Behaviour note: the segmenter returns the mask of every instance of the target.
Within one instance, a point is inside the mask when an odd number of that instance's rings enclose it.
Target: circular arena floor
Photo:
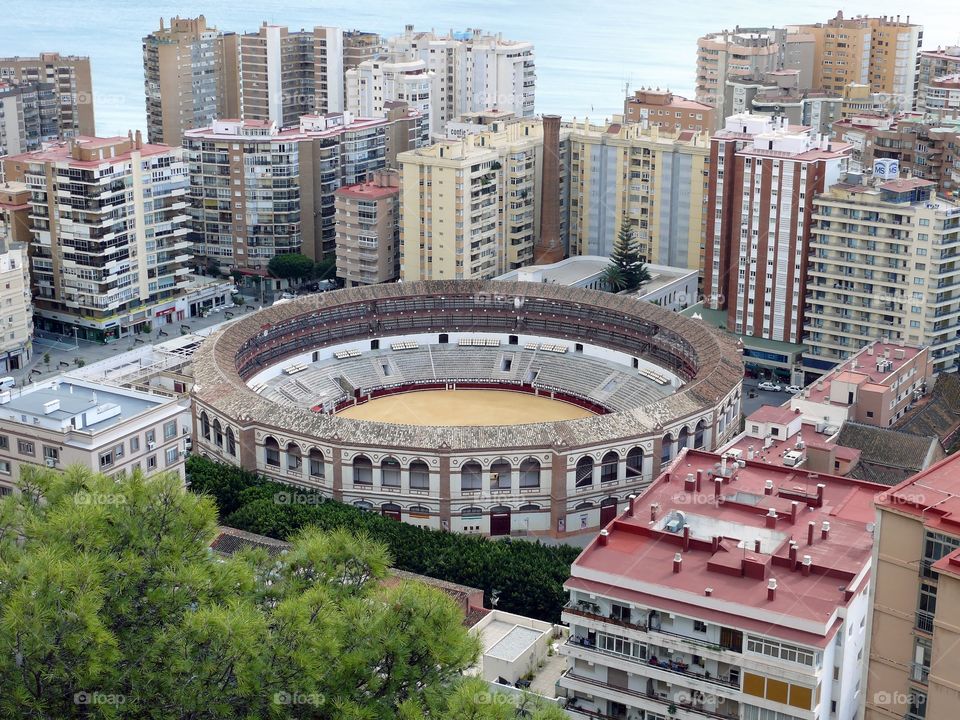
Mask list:
[[[338,413],[341,417],[411,425],[454,426],[500,426],[577,419],[593,415],[592,411],[558,400],[517,392],[498,390],[470,390],[428,390],[404,393],[377,398],[363,404],[346,408]]]

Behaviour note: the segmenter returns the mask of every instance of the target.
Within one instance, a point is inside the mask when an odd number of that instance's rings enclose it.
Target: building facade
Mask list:
[[[952,74],[935,77],[921,87],[918,105],[918,110],[927,114],[935,116],[939,119],[946,118],[960,119],[960,72]]]
[[[394,170],[382,170],[374,173],[372,178],[364,183],[342,187],[335,191],[337,276],[343,279],[345,287],[396,281],[400,277],[399,218],[399,173]]]
[[[160,28],[143,38],[143,59],[144,63],[148,142],[181,145],[184,130],[209,126],[216,118],[239,117],[240,110],[236,75],[237,58],[229,41],[225,44],[222,32],[207,25],[205,16],[194,18],[171,17],[167,27],[161,17]]]
[[[34,57],[0,57],[0,81],[21,86],[33,85],[49,93],[51,114],[55,119],[59,137],[90,136],[95,135],[94,100],[89,57],[63,56],[53,51]]]
[[[953,291],[960,279],[960,264],[955,262],[960,242],[960,206],[937,197],[934,182],[918,179],[898,179],[865,184],[849,178],[815,197],[806,290],[805,341],[810,348],[804,363],[810,368],[823,369],[844,360],[875,339],[929,345],[933,369],[938,373],[955,369],[960,340],[960,297]]]
[[[302,115],[323,114],[343,111],[343,49],[342,32],[339,28],[321,27],[291,32],[288,27],[264,23],[257,32],[235,36],[230,41],[236,43],[239,56],[240,110],[242,119],[274,122],[281,128],[295,126]]]
[[[684,130],[699,132],[710,132],[715,128],[714,108],[709,105],[691,100],[674,94],[668,90],[664,91],[645,88],[634,92],[633,97],[627,97],[624,103],[624,120],[628,122],[638,122],[650,127],[657,127],[678,133]]]
[[[385,165],[385,139],[389,122],[383,119],[355,119],[348,113],[300,116],[298,126],[280,130],[275,122],[251,120],[222,120],[210,127],[187,132],[183,141],[190,166],[192,233],[197,255],[225,268],[263,271],[276,254],[301,253],[317,260],[336,251],[334,192],[339,186],[361,183]]]
[[[0,495],[10,493],[24,466],[35,465],[63,469],[75,464],[113,476],[140,470],[144,472],[171,471],[185,478],[184,465],[190,429],[189,401],[167,393],[150,393],[60,376],[22,389],[0,391]]]
[[[561,618],[570,625],[570,639],[559,647],[569,664],[559,683],[568,696],[566,710],[576,718],[612,717],[695,720],[788,720],[857,717],[860,701],[860,679],[865,649],[873,537],[867,527],[873,516],[872,498],[883,486],[688,449],[639,497],[630,497],[626,510],[608,524],[575,561],[565,586],[570,596]]]
[[[345,93],[347,110],[361,117],[382,117],[386,115],[391,103],[402,102],[425,117],[431,130],[435,129],[438,115],[435,109],[435,99],[440,95],[438,74],[428,68],[427,63],[422,59],[381,55],[364,61],[345,73]]]
[[[803,333],[803,304],[807,282],[807,257],[814,195],[834,183],[845,169],[850,147],[813,133],[810,128],[793,126],[766,116],[745,114],[727,118],[725,129],[712,136],[705,244],[704,293],[712,306],[728,310],[727,330],[789,343],[800,343]]]
[[[141,143],[139,130],[136,137],[76,138],[30,153],[2,159],[6,176],[25,181],[31,190],[31,271],[36,324],[43,330],[108,343],[138,331],[145,322],[167,323],[176,321],[175,304],[185,284],[192,252],[188,237],[187,192],[190,184],[181,149]]]
[[[702,241],[704,229],[704,200],[707,187],[710,146],[707,133],[616,122],[609,126],[572,125],[570,129],[570,176],[571,198],[569,209],[570,254],[610,256],[624,217],[628,218],[645,262],[698,270],[702,267]]]
[[[418,32],[409,24],[402,34],[387,39],[387,52],[397,58],[423,60],[428,71],[435,73],[437,84],[434,102],[433,130],[439,132],[445,123],[463,114],[494,109],[513,113],[518,117],[530,118],[534,115],[536,71],[533,43],[511,40],[476,29],[439,35],[433,32]]]
[[[555,195],[560,219],[559,240],[562,247],[566,247],[566,214],[564,173],[560,173],[556,185],[543,186],[544,124],[542,120],[525,120],[508,124],[455,141],[446,141],[398,155],[401,173],[401,278],[405,281],[435,279],[488,279],[535,261],[537,243],[541,233],[541,210],[544,192]],[[558,145],[559,167],[565,167],[569,130],[562,129]]]
[[[14,242],[4,235],[4,229],[0,226],[0,307],[2,311],[0,318],[0,371],[5,373],[25,368],[33,354],[33,305],[31,299],[29,269],[29,259],[26,245]]]
[[[872,616],[869,628],[869,661],[863,676],[866,720],[946,720],[956,716],[956,689],[958,669],[958,637],[954,615],[960,601],[960,523],[953,513],[960,486],[960,458],[954,454],[877,497],[876,518],[875,580],[871,593]]]

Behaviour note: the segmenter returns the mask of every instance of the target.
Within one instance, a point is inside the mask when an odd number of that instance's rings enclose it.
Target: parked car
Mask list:
[[[758,384],[758,388],[761,390],[775,392],[780,392],[784,389],[782,386],[774,382],[768,381],[763,381]]]
[[[803,387],[798,385],[789,385],[784,388],[786,392],[793,394],[797,394],[802,393]]]

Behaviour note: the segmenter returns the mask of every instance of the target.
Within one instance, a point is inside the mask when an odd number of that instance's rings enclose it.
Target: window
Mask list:
[[[115,458],[118,459],[124,457],[125,453],[125,449],[122,443],[114,447],[113,452]]]
[[[152,444],[156,445],[155,444],[156,440],[156,435],[155,430],[152,429],[147,431],[145,436],[148,447]]]
[[[163,429],[164,441],[169,440],[173,438],[177,435],[177,423],[175,419],[164,424]]]
[[[615,452],[609,452],[603,456],[601,462],[600,479],[601,483],[612,482],[618,480],[619,462],[619,455]]]
[[[322,479],[325,477],[325,463],[323,453],[314,447],[309,454],[309,468],[310,476],[315,478]]]
[[[287,469],[291,471],[299,471],[302,466],[302,457],[300,449],[296,444],[291,442],[288,445],[286,449],[287,465]]]
[[[414,490],[429,490],[429,468],[425,462],[418,460],[411,463],[409,472],[410,488]]]
[[[471,461],[464,464],[461,470],[461,492],[470,492],[482,490],[482,469],[479,463]]]
[[[816,660],[816,652],[766,638],[748,637],[747,644],[747,652],[760,654],[813,667]]]
[[[99,461],[99,465],[101,469],[109,467],[113,465],[114,460],[112,451],[108,451],[100,454]]]
[[[28,455],[32,456],[35,455],[35,447],[33,442],[22,440],[18,440],[18,450],[19,454],[24,455]]]
[[[594,462],[592,457],[588,456],[583,456],[578,461],[576,466],[575,481],[576,487],[587,487],[592,485],[593,477],[593,470]]]
[[[11,475],[11,466],[9,461],[4,460],[0,460],[0,474],[5,475]]]
[[[694,620],[693,624],[693,628],[695,632],[707,633],[707,626],[705,622],[698,620]]]
[[[634,447],[627,453],[626,464],[626,476],[628,479],[642,476],[643,457],[643,453],[642,449],[638,447]]]
[[[272,437],[268,436],[265,440],[265,461],[268,466],[279,468],[280,466],[280,454],[278,442]]]
[[[235,437],[232,428],[228,426],[226,435],[227,445],[227,450],[228,454],[235,456],[236,454],[236,448]]]
[[[0,450],[9,450],[9,440],[8,436],[4,435],[0,435]]]
[[[372,485],[372,463],[370,459],[363,455],[359,455],[353,459],[353,481],[355,485]]]
[[[540,488],[540,477],[541,467],[539,461],[531,458],[521,462],[519,470],[520,476],[519,482],[522,489]]]
[[[148,471],[156,469],[157,465],[157,455],[152,455],[147,457],[146,464]]]
[[[647,655],[647,650],[644,644],[620,636],[603,633],[597,633],[597,647],[603,651],[612,654],[620,655],[633,658],[646,659]]]
[[[47,446],[43,446],[43,454],[45,459],[52,460],[54,463],[59,462],[59,452],[58,448]]]
[[[132,454],[139,451],[140,447],[140,441],[139,436],[135,436],[130,438],[129,443],[131,455]]]
[[[171,447],[166,450],[166,466],[174,465],[178,461],[179,453],[178,449],[175,447]]]
[[[209,419],[206,412],[202,412],[200,418],[202,434],[203,438],[207,440],[211,439]]]

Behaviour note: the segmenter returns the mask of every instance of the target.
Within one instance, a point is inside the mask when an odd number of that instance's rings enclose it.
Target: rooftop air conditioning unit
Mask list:
[[[147,443],[148,449],[152,450],[155,449],[156,445],[156,441],[151,441]]]

